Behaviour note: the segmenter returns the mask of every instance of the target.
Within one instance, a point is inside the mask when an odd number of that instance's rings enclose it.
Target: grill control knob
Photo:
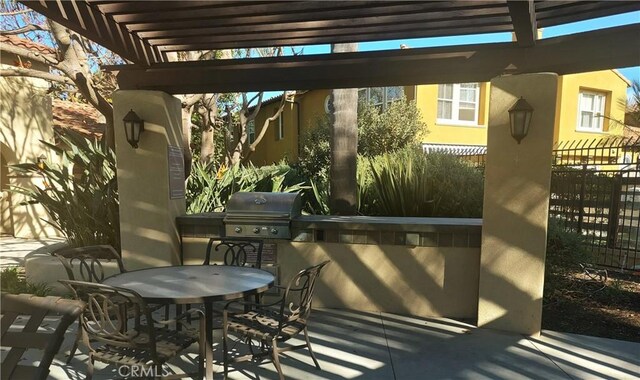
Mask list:
[[[278,234],[278,230],[274,228],[273,228],[270,230],[271,234],[276,235]]]
[[[254,226],[253,231],[255,234],[259,234],[260,233],[260,229],[259,227],[255,227]]]
[[[240,227],[235,227],[234,231],[237,233],[241,233],[242,232],[242,228]]]

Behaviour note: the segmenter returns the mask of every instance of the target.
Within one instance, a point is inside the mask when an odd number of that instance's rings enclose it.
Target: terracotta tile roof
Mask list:
[[[88,104],[78,103],[54,99],[52,104],[53,124],[54,129],[58,131],[62,131],[66,129],[70,129],[79,132],[88,137],[101,137],[104,132],[105,126],[104,117],[95,108]]]
[[[26,39],[18,37],[14,35],[0,35],[0,43],[4,43],[23,48],[27,49],[31,51],[36,51],[44,54],[48,54],[55,55],[56,51],[55,49],[45,45]]]

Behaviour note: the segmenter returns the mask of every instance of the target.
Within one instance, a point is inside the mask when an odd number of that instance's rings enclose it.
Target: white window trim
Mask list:
[[[604,123],[606,108],[606,103],[607,97],[606,93],[602,92],[584,90],[580,90],[578,96],[577,118],[576,121],[576,131],[580,132],[597,133],[605,133],[604,128]],[[587,94],[602,97],[602,113],[590,111],[590,112],[594,113],[594,117],[599,123],[599,128],[585,128],[581,126],[582,114],[582,94]],[[596,116],[600,114],[600,117]]]
[[[248,143],[251,144],[255,141],[255,120],[250,120],[247,124],[247,135]],[[253,138],[251,137],[253,134]]]
[[[479,110],[480,106],[479,102],[480,88],[480,83],[476,83],[475,105],[474,120],[472,121],[467,121],[455,119],[445,119],[437,117],[437,102],[442,99],[439,97],[437,97],[436,104],[436,124],[442,125],[455,126],[471,126],[475,127],[479,126],[478,119],[479,121]],[[460,90],[460,84],[453,84],[452,112],[452,117],[459,114]],[[444,99],[441,100],[450,100],[451,99]]]
[[[279,141],[284,139],[284,125],[282,115],[282,113],[281,112],[278,118],[278,129],[277,140]]]

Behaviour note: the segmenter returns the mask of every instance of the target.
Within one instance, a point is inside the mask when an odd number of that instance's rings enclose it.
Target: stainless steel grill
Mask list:
[[[301,214],[302,202],[300,194],[288,193],[244,192],[240,192],[232,195],[227,203],[226,214],[224,220],[226,237],[258,237],[276,239],[291,239],[291,219]]]

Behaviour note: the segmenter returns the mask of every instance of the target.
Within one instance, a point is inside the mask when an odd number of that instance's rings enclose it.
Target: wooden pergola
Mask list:
[[[442,313],[433,302],[446,302],[450,294],[462,294],[468,301],[455,313],[477,314],[478,326],[538,335],[541,323],[552,145],[558,96],[558,75],[640,65],[640,23],[547,39],[537,40],[537,29],[640,9],[640,1],[439,1],[435,2],[363,1],[322,2],[206,1],[141,2],[76,0],[41,0],[22,3],[115,52],[131,63],[109,69],[117,71],[120,90],[113,95],[113,120],[121,120],[132,109],[145,120],[144,145],[131,150],[123,128],[115,128],[119,197],[123,260],[129,269],[180,264],[177,253],[183,248],[176,220],[186,213],[184,198],[170,198],[171,190],[183,187],[180,159],[171,159],[184,143],[181,100],[169,94],[301,89],[305,90],[457,82],[491,81],[486,133],[488,157],[485,172],[481,249],[455,246],[426,247],[422,255],[413,254],[414,247],[368,247],[372,253],[359,256],[361,248],[321,241],[312,243],[280,241],[277,245],[291,254],[279,263],[316,262],[319,254],[336,261],[333,267],[350,269],[331,285],[336,295],[352,289],[356,302],[379,311],[406,313],[413,299],[422,300],[415,312],[426,317]],[[515,42],[365,52],[261,58],[169,62],[169,53],[272,46],[298,46],[485,33],[514,32]],[[527,139],[520,145],[509,134],[509,109],[522,96],[535,108]],[[382,272],[367,274],[381,266],[387,259],[394,280],[414,272],[420,279],[396,298],[401,306],[387,306],[394,293],[384,285]],[[328,297],[328,307],[344,307],[338,297]],[[430,268],[422,273],[417,256]]]
[[[170,93],[188,93],[356,87],[448,82],[485,81],[502,74],[545,72],[565,74],[610,68],[640,65],[640,24],[618,27],[537,41],[537,29],[599,17],[640,10],[640,2],[634,1],[446,1],[424,2],[370,1],[113,1],[80,0],[66,1],[21,1],[31,8],[106,47],[128,60],[130,64],[110,68],[118,71],[120,89],[158,90]],[[189,62],[169,62],[167,53],[256,47],[295,46],[489,33],[514,31],[516,42],[369,52]]]

